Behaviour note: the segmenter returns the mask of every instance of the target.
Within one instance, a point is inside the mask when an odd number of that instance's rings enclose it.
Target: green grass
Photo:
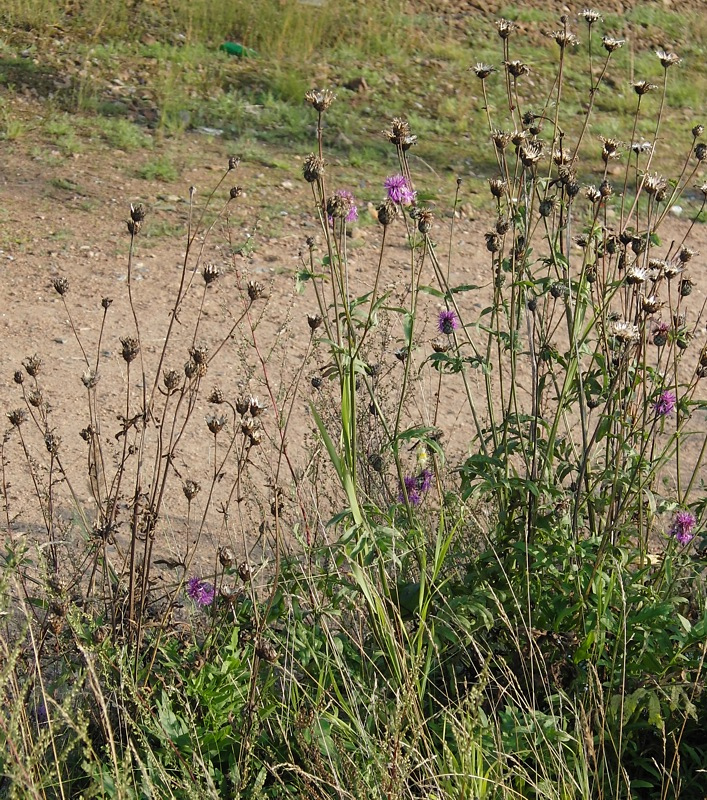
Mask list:
[[[176,166],[170,158],[164,155],[161,155],[147,162],[137,169],[137,173],[139,177],[145,180],[155,180],[165,182],[174,182],[179,176],[179,172]]]

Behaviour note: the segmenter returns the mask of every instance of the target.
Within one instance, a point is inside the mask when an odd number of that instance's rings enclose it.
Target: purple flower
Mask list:
[[[424,492],[428,491],[431,485],[433,476],[432,472],[428,469],[424,469],[417,477],[417,487],[419,491]]]
[[[387,191],[388,198],[395,203],[405,205],[410,205],[415,199],[416,193],[412,191],[406,177],[400,174],[390,176],[385,180],[384,185]]]
[[[215,594],[214,588],[211,584],[196,577],[192,577],[188,582],[187,589],[187,595],[196,603],[201,606],[207,606],[212,604],[214,600]]]
[[[696,518],[690,511],[678,511],[668,532],[669,535],[675,538],[680,545],[687,545],[694,537],[693,531],[696,524]]]
[[[353,193],[345,189],[339,189],[330,197],[327,203],[327,211],[330,224],[333,224],[334,218],[343,218],[347,222],[354,222],[358,220],[358,212]]]
[[[677,400],[676,395],[669,391],[663,391],[660,395],[653,407],[658,417],[666,416],[672,413],[675,408]]]
[[[451,335],[459,326],[459,322],[455,311],[447,309],[440,311],[438,319],[438,329],[442,334]]]
[[[398,497],[398,502],[405,502],[405,494],[411,506],[416,506],[420,504],[424,493],[428,491],[432,482],[433,473],[429,469],[424,469],[417,475],[409,475],[404,477],[405,493],[401,490]]]

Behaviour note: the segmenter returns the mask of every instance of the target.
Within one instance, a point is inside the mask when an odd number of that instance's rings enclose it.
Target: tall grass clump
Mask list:
[[[669,177],[660,173],[663,116],[678,55],[658,50],[651,73],[633,82],[634,106],[621,134],[595,110],[622,41],[602,32],[600,13],[584,10],[582,45],[564,16],[553,33],[552,91],[538,102],[524,99],[529,66],[515,56],[516,27],[509,20],[498,21],[499,62],[470,67],[487,119],[483,136],[497,171],[487,184],[496,211],[479,246],[486,264],[483,285],[455,284],[455,217],[445,231],[413,169],[414,128],[403,116],[388,121],[384,134],[398,164],[372,201],[379,241],[370,279],[363,281],[348,252],[360,207],[350,188],[338,185],[327,158],[327,119],[336,97],[326,88],[306,92],[317,138],[302,167],[319,232],[303,241],[295,285],[312,303],[304,338],[290,342],[280,382],[274,377],[279,345],[267,341],[268,289],[247,277],[228,212],[238,187],[218,206],[222,184],[190,220],[185,260],[162,346],[146,353],[131,261],[145,210],[131,208],[127,290],[133,326],[120,340],[125,389],[113,451],[106,452],[106,419],[98,391],[104,327],[90,351],[71,316],[67,281],[54,280],[85,363],[89,497],[85,500],[62,458],[62,442],[43,395],[41,357],[28,357],[14,376],[23,400],[11,411],[2,453],[4,497],[19,465],[35,496],[36,543],[22,535],[8,499],[2,686],[2,787],[8,796],[412,798],[703,798],[706,786],[704,668],[707,638],[704,580],[704,386],[707,352],[699,343],[705,307],[694,301],[690,236],[707,200],[702,124],[685,133],[683,169]],[[213,341],[205,341],[213,285],[224,279],[220,266],[202,260],[218,230],[232,239],[227,324]],[[568,136],[563,103],[568,60],[586,59],[587,93],[577,136]],[[227,352],[238,356],[249,386],[261,386],[266,404],[234,385],[205,392],[204,377]],[[189,477],[180,447],[202,425],[211,457],[208,480]],[[184,536],[171,580],[161,572],[165,536],[180,490],[186,501],[179,524]],[[666,235],[677,200],[692,208],[692,222]],[[215,407],[202,423],[196,411],[203,396]],[[178,353],[189,355],[183,370],[168,368]],[[191,569],[203,559],[214,565],[208,574]],[[473,299],[483,293],[489,303],[475,313]],[[458,180],[452,212],[466,189]],[[228,542],[212,549],[216,531]],[[636,136],[650,120],[651,137]]]

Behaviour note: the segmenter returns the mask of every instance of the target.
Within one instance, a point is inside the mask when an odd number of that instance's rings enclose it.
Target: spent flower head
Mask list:
[[[319,113],[323,113],[329,108],[336,98],[335,94],[327,89],[322,90],[314,89],[310,89],[305,94],[305,98],[306,102],[313,106]]]
[[[642,96],[658,88],[658,86],[649,82],[645,80],[641,80],[633,83],[634,90],[637,95]]]
[[[417,136],[413,135],[409,124],[405,119],[396,117],[392,121],[391,128],[383,132],[384,136],[394,145],[404,151],[406,151],[417,142]]]
[[[617,39],[613,37],[605,35],[602,39],[602,44],[609,54],[623,46],[625,40],[621,39]]]
[[[327,202],[327,212],[330,222],[336,219],[343,219],[347,222],[354,222],[358,220],[358,210],[352,193],[345,189],[339,189],[331,196]]]
[[[491,73],[496,71],[496,67],[481,62],[477,62],[473,67],[470,67],[470,70],[474,72],[479,79],[483,80],[487,78]]]
[[[578,16],[586,21],[590,25],[602,20],[602,16],[600,12],[593,9],[585,8],[580,12]]]
[[[656,50],[656,55],[659,59],[662,66],[666,69],[673,65],[678,63],[682,60],[673,52],[667,52],[662,49]]]

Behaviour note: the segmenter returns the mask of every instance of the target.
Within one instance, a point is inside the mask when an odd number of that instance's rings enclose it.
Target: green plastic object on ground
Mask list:
[[[256,51],[246,47],[239,43],[227,41],[220,45],[219,50],[225,52],[230,55],[245,58],[249,58],[256,57],[257,55]]]

